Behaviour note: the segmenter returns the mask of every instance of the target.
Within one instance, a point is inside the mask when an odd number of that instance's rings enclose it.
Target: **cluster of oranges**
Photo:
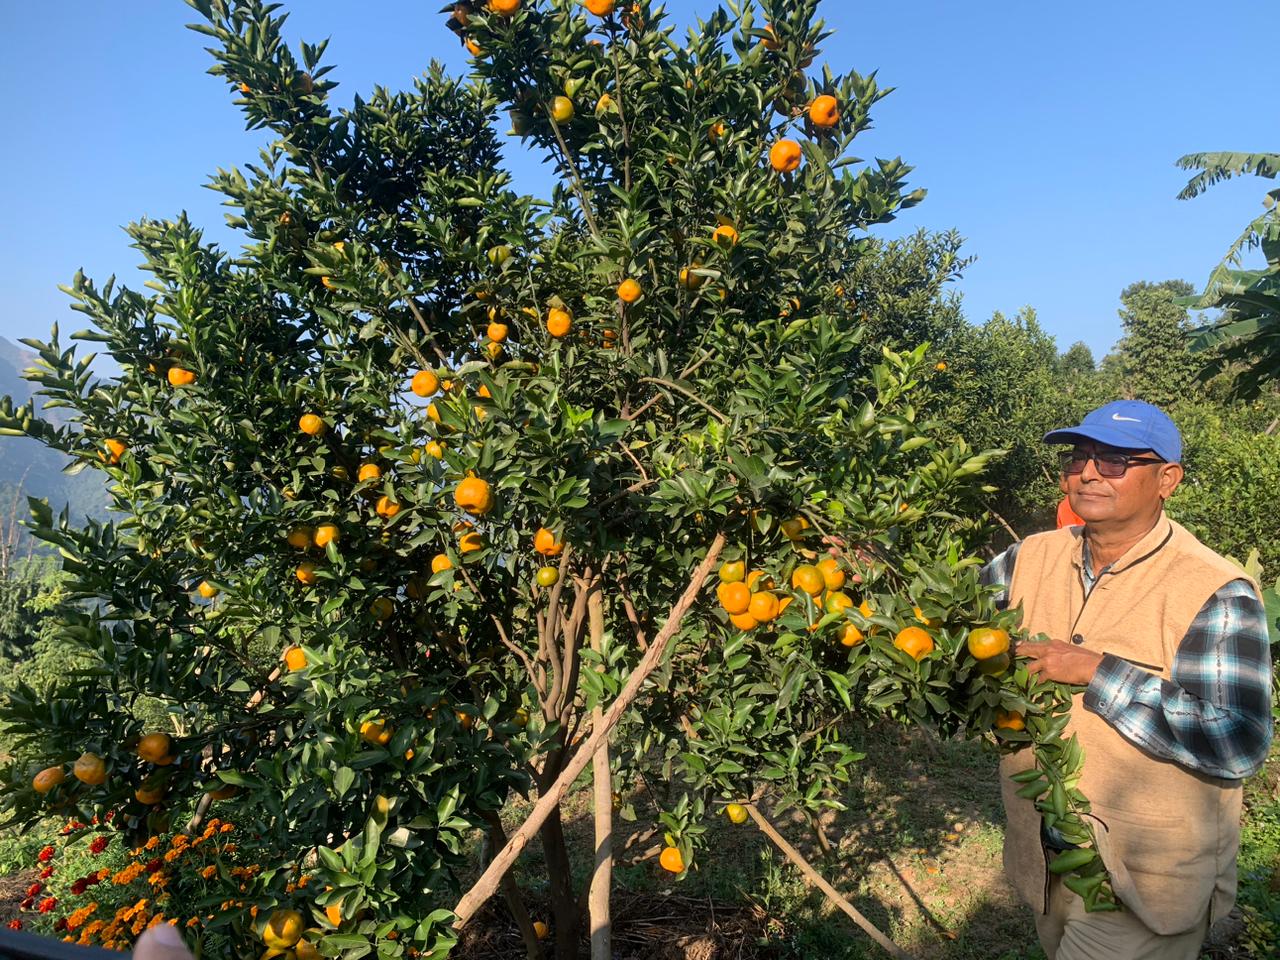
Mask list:
[[[154,767],[170,766],[174,761],[171,738],[165,733],[149,733],[140,739],[135,749],[137,756]],[[95,753],[86,751],[72,764],[72,776],[88,786],[101,786],[108,778],[105,759]],[[41,795],[46,795],[67,780],[65,765],[59,764],[42,769],[33,777],[32,788]],[[153,772],[146,777],[135,791],[135,797],[141,803],[149,805],[161,802],[165,793],[164,781]]]

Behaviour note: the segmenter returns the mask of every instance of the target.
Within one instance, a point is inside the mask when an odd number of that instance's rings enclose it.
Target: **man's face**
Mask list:
[[[1091,441],[1081,441],[1072,449],[1080,455],[1108,454],[1123,455],[1142,461],[1157,461],[1148,463],[1130,463],[1122,477],[1103,477],[1093,459],[1086,460],[1080,473],[1065,473],[1060,476],[1060,488],[1068,497],[1071,508],[1087,523],[1117,523],[1152,518],[1160,512],[1163,501],[1171,495],[1183,476],[1182,465],[1160,462],[1152,451],[1118,448]]]

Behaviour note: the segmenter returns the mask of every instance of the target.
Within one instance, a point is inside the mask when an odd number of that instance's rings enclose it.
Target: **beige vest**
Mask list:
[[[1098,715],[1084,708],[1082,693],[1075,696],[1065,737],[1076,733],[1085,752],[1080,788],[1090,801],[1098,848],[1122,903],[1156,934],[1169,935],[1190,931],[1210,908],[1212,917],[1224,916],[1234,903],[1242,792],[1240,782],[1203,776],[1170,761],[1153,757],[1120,735]],[[1178,647],[1199,610],[1223,584],[1248,577],[1238,568],[1211,551],[1177,523],[1162,517],[1157,526],[1104,574],[1086,599],[1081,575],[1083,527],[1071,527],[1030,537],[1020,545],[1009,591],[1011,607],[1022,603],[1024,629],[1123,658],[1169,680]],[[1002,790],[1008,821],[1004,855],[1006,873],[1024,900],[1043,913],[1048,889],[1047,856],[1040,839],[1040,816],[1032,802],[1018,797],[1009,776],[1033,765],[1030,749],[1022,749],[1001,761]]]

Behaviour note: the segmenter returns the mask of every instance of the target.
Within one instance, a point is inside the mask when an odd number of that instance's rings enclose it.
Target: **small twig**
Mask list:
[[[1013,538],[1017,542],[1021,542],[1022,538],[1017,533],[1001,514],[994,509],[988,506],[988,510],[992,515],[1004,528]]]
[[[652,479],[645,479],[632,483],[627,487],[605,499],[599,506],[599,510],[603,510],[618,501],[653,484],[655,481]]]
[[[548,107],[547,113],[553,132],[564,156],[566,165],[575,191],[578,195],[579,201],[590,231],[595,239],[602,242],[602,238],[596,223],[585,189],[578,171],[576,163],[563,137],[558,123]]]
[[[647,482],[649,478],[642,464],[625,443],[619,440],[619,445],[623,451],[632,461],[640,475],[641,479]]]
[[[641,377],[640,381],[662,386],[680,393],[701,406],[725,423],[729,422],[730,418],[702,399],[690,390],[673,382],[659,378],[649,377]]]

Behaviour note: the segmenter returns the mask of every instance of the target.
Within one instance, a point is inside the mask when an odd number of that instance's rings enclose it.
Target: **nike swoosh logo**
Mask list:
[[[1136,422],[1143,422],[1137,418],[1131,418],[1119,415],[1120,414],[1112,413],[1111,419],[1115,421]]]

